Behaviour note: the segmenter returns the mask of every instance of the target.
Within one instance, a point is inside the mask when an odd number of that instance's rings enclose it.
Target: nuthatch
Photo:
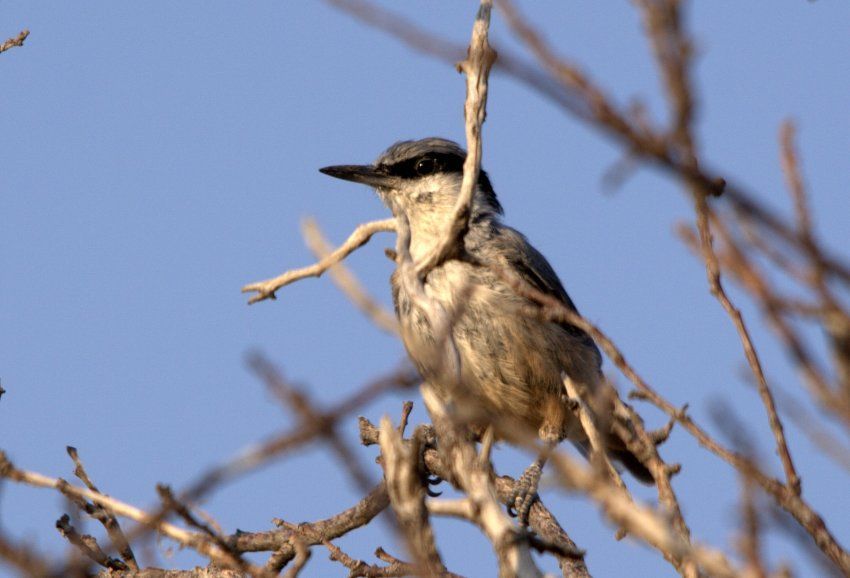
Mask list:
[[[501,222],[502,209],[487,174],[481,169],[474,193],[468,229],[463,238],[463,250],[428,273],[424,281],[424,294],[453,316],[445,339],[451,339],[457,359],[457,380],[447,376],[446,361],[434,356],[436,335],[433,324],[395,272],[391,280],[393,297],[405,347],[414,364],[440,397],[487,419],[469,425],[483,427],[503,420],[530,428],[551,446],[567,438],[587,455],[588,438],[564,391],[563,374],[592,396],[603,389],[602,358],[593,340],[583,330],[567,323],[549,322],[527,314],[532,302],[517,293],[499,272],[507,271],[575,312],[575,306],[549,263],[522,234]],[[466,152],[453,141],[437,138],[398,142],[379,156],[374,164],[325,167],[320,171],[334,177],[371,186],[396,217],[409,227],[409,256],[415,262],[425,256],[440,242],[453,215],[461,187]],[[541,457],[522,475],[514,506],[522,522],[526,524],[545,458]],[[652,475],[615,434],[606,431],[607,451],[642,481],[652,482]],[[591,404],[601,423],[613,421],[611,400]]]

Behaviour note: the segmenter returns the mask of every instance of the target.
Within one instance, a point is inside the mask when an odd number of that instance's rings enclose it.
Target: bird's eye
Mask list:
[[[438,166],[436,159],[428,157],[425,157],[417,162],[415,166],[415,170],[416,174],[420,176],[424,176],[433,174],[437,172]]]

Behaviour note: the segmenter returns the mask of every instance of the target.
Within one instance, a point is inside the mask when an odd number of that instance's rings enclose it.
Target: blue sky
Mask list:
[[[328,178],[316,170],[323,165],[368,162],[395,140],[437,135],[463,141],[463,78],[445,63],[429,60],[319,2],[80,2],[8,1],[0,5],[0,36],[31,28],[26,46],[0,55],[0,131],[5,141],[0,188],[0,376],[7,393],[0,402],[0,445],[19,466],[66,478],[73,470],[63,448],[75,444],[101,489],[142,507],[154,502],[157,481],[180,487],[202,469],[291,423],[245,367],[245,352],[262,350],[320,402],[330,403],[401,362],[401,344],[373,328],[326,279],[304,281],[281,291],[279,301],[247,307],[240,286],[313,261],[298,232],[301,217],[314,215],[330,238],[340,242],[360,222],[388,215],[368,189]],[[621,155],[613,145],[522,86],[496,75],[492,78],[483,160],[506,211],[506,221],[524,232],[550,260],[583,313],[610,334],[644,376],[674,403],[690,402],[695,416],[710,424],[709,409],[724,399],[755,433],[773,472],[779,473],[763,411],[740,376],[744,361],[732,324],[708,293],[703,269],[674,236],[674,225],[693,216],[677,186],[651,170],[641,170],[613,195],[604,193],[600,178]],[[698,134],[707,161],[778,207],[789,210],[778,161],[777,130],[783,118],[795,118],[816,221],[829,245],[841,250],[850,245],[848,63],[850,4],[829,1],[757,0],[748,3],[698,2],[688,17],[698,50],[695,80],[701,94]],[[581,64],[622,103],[638,96],[658,119],[664,110],[657,75],[630,2],[572,1],[521,4],[563,53]],[[328,516],[354,503],[360,494],[326,450],[311,448],[222,489],[204,505],[229,531],[268,529],[273,516],[296,522]],[[722,547],[734,540],[736,480],[715,458],[704,456],[683,432],[677,432],[662,454],[687,466],[675,482],[696,537]],[[544,498],[582,548],[595,575],[672,576],[657,554],[628,541],[618,544],[594,507],[579,498],[544,490]],[[0,525],[52,553],[65,547],[52,525],[65,506],[57,494],[5,485],[0,498]],[[805,492],[846,544],[850,533],[846,474],[830,465],[791,427],[791,445],[803,473]],[[474,577],[494,574],[491,551],[474,529],[457,522],[438,521],[438,541],[450,569]],[[446,1],[393,4],[421,24],[459,42],[467,42],[476,4]],[[390,264],[381,253],[393,238],[384,234],[348,262],[372,293],[388,304]],[[733,291],[755,328],[756,343],[774,383],[798,388],[795,376],[745,300]],[[350,554],[367,560],[378,544],[403,557],[403,550],[376,523],[340,541]],[[415,422],[427,419],[415,391],[386,398],[363,411],[376,422],[385,411],[397,417],[402,399],[416,399]],[[501,448],[498,466],[516,475],[529,458]],[[317,550],[306,576],[342,573]],[[491,34],[496,45],[514,45],[497,13]],[[180,552],[160,564],[188,566],[197,559]],[[658,413],[641,406],[650,424],[663,423]],[[357,449],[364,464],[372,464],[374,449]],[[771,552],[781,554],[785,541],[774,539]],[[797,558],[802,575],[814,568]],[[354,437],[354,418],[342,426]]]

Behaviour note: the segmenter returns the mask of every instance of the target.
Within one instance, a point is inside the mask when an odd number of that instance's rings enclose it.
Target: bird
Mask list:
[[[469,411],[472,429],[501,421],[518,424],[537,434],[548,448],[568,438],[587,457],[590,442],[563,387],[565,376],[593,396],[603,391],[602,356],[590,335],[570,323],[550,321],[526,314],[531,301],[517,293],[505,277],[505,270],[577,314],[577,309],[550,263],[520,232],[503,223],[503,210],[487,173],[481,169],[474,189],[468,227],[462,239],[462,249],[427,273],[423,282],[424,294],[453,317],[446,332],[456,356],[454,365],[442,357],[433,321],[423,311],[403,279],[399,265],[391,276],[391,288],[402,340],[412,362],[439,397]],[[461,188],[466,151],[452,140],[434,137],[395,142],[371,164],[330,166],[319,169],[323,174],[372,187],[394,216],[409,229],[409,257],[414,263],[424,258],[440,243],[453,216]],[[545,461],[544,453],[521,475],[510,511],[526,526]],[[607,453],[643,482],[652,483],[652,474],[615,434],[606,435]],[[601,401],[591,404],[601,424],[612,421],[612,404]],[[453,367],[457,377],[453,379],[447,368]],[[475,416],[484,416],[482,423],[475,423]]]

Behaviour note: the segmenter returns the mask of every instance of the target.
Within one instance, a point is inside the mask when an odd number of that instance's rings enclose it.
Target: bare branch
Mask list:
[[[335,539],[366,525],[389,506],[389,498],[385,483],[382,482],[357,504],[346,510],[329,518],[310,523],[305,523],[294,526],[282,524],[283,530],[253,533],[243,532],[229,538],[236,550],[241,552],[256,551],[276,551],[267,564],[267,568],[277,571],[297,556],[296,540],[300,541],[309,546],[319,545],[327,541]]]
[[[293,536],[292,541],[296,553],[293,565],[289,568],[283,578],[296,578],[301,571],[305,567],[311,556],[311,551],[307,544],[297,536]]]
[[[536,313],[548,320],[570,323],[588,333],[620,370],[638,388],[631,397],[648,401],[675,419],[704,447],[741,472],[746,472],[782,508],[792,515],[831,560],[846,572],[850,573],[850,554],[840,545],[817,512],[804,500],[779,481],[763,473],[750,460],[724,447],[714,439],[685,412],[676,407],[655,391],[626,360],[619,348],[597,327],[552,297],[538,291],[502,270],[501,274],[517,293],[530,299],[542,306]]]
[[[417,566],[400,560],[386,553],[382,548],[378,548],[374,554],[382,561],[389,562],[387,566],[370,565],[363,561],[354,559],[329,541],[324,543],[330,552],[330,559],[339,562],[349,570],[348,578],[379,578],[402,577],[414,575],[420,575],[420,570]],[[447,571],[427,575],[434,578],[463,578],[458,575]]]
[[[467,147],[467,154],[464,164],[461,190],[455,205],[453,217],[440,241],[416,266],[416,274],[419,279],[425,279],[430,271],[441,264],[461,248],[464,235],[467,231],[471,214],[473,195],[476,189],[480,170],[482,150],[481,131],[486,115],[489,72],[496,58],[496,54],[489,44],[488,37],[492,0],[482,0],[473,29],[467,58],[458,64],[458,70],[466,75],[467,94],[464,110]]]
[[[0,452],[0,475],[15,482],[37,487],[50,488],[85,499],[102,506],[114,514],[129,518],[145,525],[153,525],[157,531],[181,544],[193,548],[201,554],[220,564],[231,567],[232,561],[230,554],[219,547],[205,536],[190,532],[162,520],[157,520],[145,511],[90,489],[76,487],[63,480],[28,471],[15,468],[4,453]],[[264,569],[249,565],[248,569],[252,575],[260,576],[264,575]]]
[[[589,439],[592,451],[591,458],[605,470],[617,487],[626,491],[625,484],[617,471],[613,466],[608,457],[604,441],[595,422],[593,415],[585,399],[585,392],[581,391],[567,374],[563,373],[562,378],[568,397],[576,403],[580,420],[583,428]]]
[[[655,163],[681,179],[695,181],[705,190],[717,196],[721,193],[740,218],[757,222],[778,239],[812,259],[822,263],[829,275],[850,285],[850,264],[818,244],[807,248],[795,230],[781,215],[738,184],[733,184],[717,174],[684,162],[665,145],[666,136],[638,117],[631,122],[628,114],[619,110],[608,96],[574,65],[559,57],[519,15],[518,11],[506,0],[499,0],[499,6],[504,11],[508,24],[521,40],[526,43],[542,65],[542,72],[502,48],[495,71],[504,73],[534,90],[574,117],[616,140],[634,158]],[[417,23],[363,0],[327,0],[332,4],[366,23],[387,33],[422,53],[447,61],[453,61],[462,50],[461,46],[421,28]]]
[[[762,555],[762,538],[761,534],[762,526],[755,500],[756,500],[753,484],[745,476],[741,476],[741,508],[742,530],[739,542],[741,553],[748,565],[748,569],[754,578],[767,578],[768,573]]]
[[[181,499],[193,502],[225,482],[265,465],[274,458],[297,447],[301,447],[325,435],[328,427],[390,389],[409,387],[419,382],[419,374],[409,369],[403,369],[372,382],[312,420],[305,424],[301,423],[292,428],[272,437],[259,445],[255,444],[226,462],[212,468],[198,477],[196,481],[180,494]]]
[[[441,448],[452,475],[473,505],[475,521],[482,529],[493,546],[499,561],[500,577],[543,577],[533,560],[527,543],[518,536],[516,529],[498,503],[488,469],[482,468],[471,444],[455,423],[451,407],[445,405],[427,384],[422,386],[422,395],[439,433]]]
[[[395,316],[380,304],[370,295],[366,291],[357,279],[343,263],[340,261],[330,267],[331,279],[358,309],[371,319],[376,326],[386,332],[397,336],[399,332],[398,322]],[[302,233],[309,248],[320,261],[329,257],[333,250],[314,219],[308,218],[302,222]]]
[[[25,544],[19,544],[14,542],[0,530],[0,559],[13,568],[17,569],[22,575],[31,576],[50,576],[51,574],[48,561],[45,557]]]
[[[381,433],[380,440],[382,460],[390,501],[409,549],[416,562],[417,569],[416,573],[423,576],[444,573],[446,569],[437,550],[432,527],[428,518],[428,511],[425,505],[425,491],[419,469],[421,442],[403,444],[401,434],[393,427],[389,417],[384,417],[381,422]]]
[[[321,412],[314,408],[313,404],[307,395],[285,380],[279,370],[270,362],[258,353],[249,357],[249,363],[253,370],[262,378],[265,383],[282,401],[290,406],[299,417],[304,430],[314,429],[331,447],[362,491],[367,491],[373,484],[372,478],[369,474],[361,465],[346,440],[338,434],[335,420],[329,420]]]
[[[139,570],[138,564],[129,543],[120,526],[116,517],[107,512],[105,508],[96,504],[91,504],[91,509],[87,503],[83,509],[90,515],[99,521],[105,528],[114,547],[124,561],[131,570]],[[69,446],[65,448],[75,464],[74,474],[92,491],[100,493],[98,489],[90,479],[80,459],[76,448]]]
[[[25,41],[31,32],[27,29],[23,29],[16,37],[11,37],[5,41],[0,45],[0,54],[14,47],[22,47]]]
[[[65,513],[56,523],[56,527],[62,536],[78,549],[82,554],[102,567],[117,571],[124,571],[128,569],[128,566],[120,560],[109,557],[102,550],[94,537],[89,535],[80,535],[77,531],[70,523],[70,517]]]
[[[801,492],[801,481],[795,467],[788,447],[782,422],[777,412],[774,398],[769,386],[760,360],[740,310],[732,303],[721,283],[719,260],[711,244],[711,234],[709,230],[711,214],[706,206],[702,206],[698,219],[703,256],[706,261],[711,291],[721,304],[733,322],[738,332],[746,357],[757,383],[759,394],[768,416],[768,421],[775,440],[776,450],[781,460],[785,472],[786,482],[790,489],[799,496]]]
[[[313,265],[285,272],[274,278],[245,285],[242,289],[242,293],[256,293],[249,300],[249,305],[267,299],[276,299],[275,294],[277,290],[293,282],[304,278],[320,276],[332,266],[368,242],[375,233],[395,231],[395,219],[386,219],[359,225],[344,243],[329,255]]]
[[[529,527],[535,534],[548,543],[557,545],[558,563],[565,578],[589,578],[590,575],[583,559],[584,554],[562,528],[555,517],[546,507],[541,500],[537,499],[533,502],[529,515]],[[452,471],[434,448],[426,448],[423,457],[427,475],[434,475],[451,483],[457,488],[461,488]],[[498,500],[503,506],[513,506],[517,481],[509,476],[499,476],[491,480]],[[360,418],[360,431],[361,441],[367,446],[379,443],[380,431],[365,418]],[[439,503],[436,508],[440,508]]]
[[[171,488],[163,484],[157,484],[157,491],[164,505],[164,509],[168,511],[173,511],[191,527],[197,529],[203,534],[207,536],[224,552],[230,557],[230,566],[246,573],[252,573],[252,569],[249,563],[241,557],[240,553],[235,551],[220,533],[208,525],[198,520],[187,505],[179,501],[173,494]]]
[[[841,307],[831,290],[827,281],[826,265],[822,259],[811,259],[810,275],[811,285],[820,298],[824,308],[823,321],[822,325],[828,335],[831,352],[842,394],[845,400],[850,400],[850,317]],[[793,199],[798,232],[803,244],[807,247],[810,254],[817,254],[817,244],[814,233],[811,213],[800,168],[799,156],[795,149],[796,128],[793,122],[787,120],[782,124],[780,132],[781,163],[789,191]]]
[[[729,578],[739,578],[740,574],[722,552],[698,545],[692,545],[678,534],[663,517],[649,508],[635,503],[627,492],[599,477],[562,452],[557,452],[552,454],[552,460],[567,487],[579,490],[586,494],[600,505],[607,516],[615,523],[625,528],[630,535],[637,537],[676,560],[692,560],[713,576]]]

